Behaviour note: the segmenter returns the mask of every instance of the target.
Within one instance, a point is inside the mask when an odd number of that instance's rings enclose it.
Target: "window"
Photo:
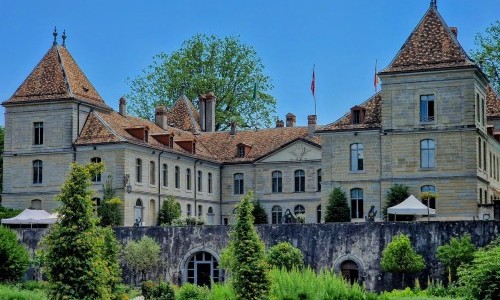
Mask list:
[[[101,175],[103,174],[99,173],[97,174],[92,178],[92,182],[101,182]],[[99,157],[94,157],[90,159],[91,163],[99,163],[101,162],[101,158]]]
[[[282,222],[282,208],[279,206],[273,206],[272,209],[272,224],[281,224]]]
[[[317,208],[317,223],[321,223],[322,214],[322,210],[321,205],[318,205]]]
[[[192,169],[188,168],[186,170],[186,188],[187,190],[191,190],[191,170]]]
[[[42,208],[42,200],[36,199],[32,200],[31,199],[31,204],[30,209],[41,210]]]
[[[168,185],[168,168],[167,164],[163,164],[163,168],[162,172],[163,174],[163,178],[162,185],[165,187],[169,186]]]
[[[211,254],[207,252],[198,252],[193,254],[190,258],[187,263],[185,274],[187,274],[187,282],[199,286],[204,286],[211,287],[212,282],[216,283],[222,280],[222,273],[219,268],[219,264],[216,258]]]
[[[363,218],[363,190],[359,188],[354,188],[356,189],[351,189],[351,218],[356,219]]]
[[[485,107],[485,103],[484,98],[481,98],[481,107],[482,121],[482,125],[485,126],[486,126],[486,118]]]
[[[351,144],[350,149],[350,154],[351,171],[360,171],[364,170],[364,164],[363,159],[364,161],[364,155],[363,144],[357,143],[353,144]]]
[[[320,170],[319,168],[317,171],[317,191],[320,192],[321,190],[322,173],[322,172],[321,168]]]
[[[137,198],[134,212],[135,220],[135,224],[138,224],[135,226],[138,226],[142,225],[143,217],[143,207],[142,200]]]
[[[180,168],[177,166],[175,166],[175,188],[179,189],[180,187]]]
[[[482,143],[481,138],[478,137],[478,168],[481,169],[482,167]]]
[[[301,214],[305,214],[305,209],[303,205],[296,205],[294,208],[294,215]]]
[[[481,123],[481,117],[479,101],[479,94],[476,93],[476,102],[475,100],[476,108],[476,119],[478,123]]]
[[[435,121],[435,112],[434,95],[424,95],[420,96],[420,121],[423,122],[431,122]]]
[[[202,205],[198,205],[198,217],[201,218],[202,218],[203,213],[203,209]]]
[[[237,157],[241,158],[245,157],[245,146],[243,145],[239,145],[237,148]]]
[[[420,142],[421,162],[421,168],[434,168],[435,166],[435,144],[434,140],[430,139],[425,139]]]
[[[236,173],[238,174],[234,174],[234,194],[243,194],[244,192],[244,177],[242,173]]]
[[[480,188],[479,191],[479,204],[483,204],[483,200],[482,197],[483,193],[482,192],[482,188]]]
[[[187,209],[186,214],[189,218],[190,217],[192,213],[191,210],[191,204],[187,204]]]
[[[305,172],[302,170],[296,170],[294,174],[295,186],[295,192],[304,192],[305,190]]]
[[[149,176],[150,178],[149,177],[149,182],[151,185],[155,185],[155,163],[154,161],[150,161],[149,174],[150,172]]]
[[[436,208],[436,204],[435,199],[430,199],[430,201],[429,201],[426,199],[422,199],[422,203],[430,208],[434,209]],[[431,185],[425,185],[421,187],[421,192],[427,192],[436,193],[436,189],[435,186]]]
[[[213,225],[214,223],[214,217],[213,208],[211,207],[209,207],[207,213],[207,224],[209,225]]]
[[[197,186],[198,191],[201,192],[202,190],[202,171],[198,171]]]
[[[43,170],[43,164],[41,160],[36,160],[34,161],[33,162],[33,183],[36,184],[41,184],[42,182],[43,176],[42,178]]]
[[[361,121],[361,114],[360,110],[353,110],[352,113],[353,114],[352,117],[352,123],[355,124],[359,124]]]
[[[141,183],[142,181],[142,160],[138,158],[137,160],[136,158],[136,182]]]
[[[36,145],[42,145],[43,143],[43,122],[34,122],[34,137],[33,144]]]
[[[484,171],[487,171],[487,154],[486,156],[487,150],[486,141],[483,141],[483,167]]]
[[[272,173],[272,192],[275,193],[282,193],[282,172],[280,171],[275,171],[273,172]]]
[[[212,192],[212,173],[209,172],[208,175],[208,193],[211,194]]]

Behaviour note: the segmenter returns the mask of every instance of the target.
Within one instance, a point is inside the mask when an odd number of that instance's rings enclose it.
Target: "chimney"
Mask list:
[[[279,128],[284,127],[284,121],[282,120],[278,120],[280,119],[276,120],[276,128]]]
[[[230,124],[230,133],[231,135],[235,135],[236,133],[236,123],[235,121],[231,121]]]
[[[203,132],[204,130],[205,132],[205,122],[206,124],[205,117],[206,105],[205,96],[200,94],[198,97],[199,102],[198,104],[199,108],[200,122],[200,126]]]
[[[157,106],[155,109],[155,123],[160,127],[165,130],[167,130],[168,126],[167,117],[167,110],[165,106]]]
[[[126,99],[123,97],[122,96],[119,100],[119,114],[125,117],[126,117],[127,112],[126,111]]]
[[[208,94],[198,96],[199,102],[200,124],[203,131],[207,132],[211,132],[215,131],[215,110],[216,98],[213,92],[209,92]]]
[[[315,115],[309,115],[308,118],[308,136],[311,137],[314,135],[314,131],[316,130],[317,126],[317,116]]]
[[[286,116],[286,127],[295,127],[296,123],[296,116],[294,114],[290,113],[289,112]]]
[[[458,36],[458,28],[456,27],[450,27],[450,29],[456,39]]]

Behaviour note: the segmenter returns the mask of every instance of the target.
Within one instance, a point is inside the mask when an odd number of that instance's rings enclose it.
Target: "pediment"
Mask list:
[[[267,163],[272,162],[286,162],[309,161],[314,161],[321,160],[321,151],[320,147],[300,140],[290,144],[282,148],[259,160],[259,162],[263,162]]]

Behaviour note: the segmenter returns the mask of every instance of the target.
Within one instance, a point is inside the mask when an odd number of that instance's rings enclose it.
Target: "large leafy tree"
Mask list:
[[[325,222],[350,222],[351,220],[350,212],[349,207],[345,193],[338,187],[333,189],[329,196],[328,201],[325,217]]]
[[[471,263],[474,258],[474,253],[476,249],[473,243],[469,234],[467,234],[460,238],[453,237],[450,242],[444,245],[438,247],[436,252],[436,256],[450,271],[452,281],[457,279],[457,270],[459,266],[464,265]]]
[[[500,94],[500,21],[497,21],[487,28],[485,34],[477,34],[475,42],[477,49],[472,52],[472,56],[476,62],[478,62],[490,80],[491,84],[498,94]]]
[[[189,99],[196,100],[198,95],[213,91],[217,97],[216,108],[216,130],[226,129],[231,121],[236,121],[240,127],[262,127],[271,125],[275,108],[276,100],[268,93],[273,87],[270,78],[264,74],[264,67],[256,52],[252,47],[241,42],[238,37],[231,36],[222,38],[212,35],[196,35],[183,43],[180,49],[169,54],[161,53],[154,56],[152,64],[142,70],[142,74],[128,81],[131,91],[127,96],[129,100],[131,112],[143,118],[150,119],[154,118],[154,106],[163,105],[171,106],[176,99],[184,92]],[[257,87],[255,97],[254,92],[255,83]]]

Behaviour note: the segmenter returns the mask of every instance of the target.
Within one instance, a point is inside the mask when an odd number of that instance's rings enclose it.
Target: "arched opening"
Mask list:
[[[142,201],[141,199],[137,199],[134,211],[134,219],[135,221],[134,226],[141,226],[143,221],[143,214],[142,216],[143,208]]]
[[[41,210],[42,208],[42,201],[38,199],[33,199],[32,201],[31,199],[31,204],[30,208],[36,210]]]
[[[215,283],[221,281],[221,273],[217,259],[210,253],[204,251],[200,251],[195,253],[189,257],[186,267],[187,282],[200,286],[210,286],[212,281]]]
[[[149,224],[150,226],[154,226],[156,222],[155,217],[156,217],[156,213],[155,200],[151,199],[149,205]]]
[[[359,278],[359,272],[358,265],[353,261],[351,260],[347,260],[343,262],[342,263],[340,267],[340,271],[342,275],[346,280],[352,284],[360,279]]]

